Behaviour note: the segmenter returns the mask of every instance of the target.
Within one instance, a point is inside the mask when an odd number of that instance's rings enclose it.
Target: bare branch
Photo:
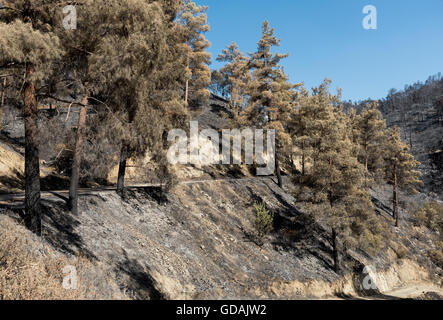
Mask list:
[[[80,102],[70,101],[56,97],[52,95],[48,94],[40,94],[36,96],[46,98],[52,99],[56,101],[72,105],[86,106]]]
[[[93,97],[89,97],[89,99],[93,100],[103,105],[104,105],[114,118],[118,120],[120,123],[124,124],[125,122],[118,118],[111,109],[106,103],[97,99]]]
[[[67,122],[68,121],[71,109],[72,103],[71,103],[68,108],[67,116],[66,117],[65,122]]]

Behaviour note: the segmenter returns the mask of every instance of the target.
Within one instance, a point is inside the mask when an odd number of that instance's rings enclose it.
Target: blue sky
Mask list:
[[[390,88],[403,89],[404,85],[426,80],[429,76],[443,71],[443,0],[271,0],[196,0],[198,4],[209,6],[208,17],[211,29],[206,35],[213,45],[209,50],[213,55],[212,68],[219,68],[219,64],[214,60],[224,47],[234,40],[243,52],[253,52],[260,37],[262,23],[266,18],[282,40],[279,52],[291,54],[282,63],[292,82],[304,82],[307,89],[317,85],[326,77],[333,79],[333,86],[343,88],[343,99],[356,100],[385,97]],[[362,11],[365,5],[374,5],[377,9],[378,30],[365,30],[361,24],[365,15]]]

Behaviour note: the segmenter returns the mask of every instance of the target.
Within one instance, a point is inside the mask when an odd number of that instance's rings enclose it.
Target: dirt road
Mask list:
[[[435,293],[442,297],[443,297],[443,288],[437,286],[437,285],[430,283],[421,282],[413,284],[408,284],[407,286],[395,289],[384,293],[385,296],[389,296],[401,299],[414,299],[419,297],[427,293]]]

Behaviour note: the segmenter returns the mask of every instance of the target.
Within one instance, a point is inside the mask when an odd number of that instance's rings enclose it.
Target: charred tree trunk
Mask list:
[[[369,156],[365,155],[365,167],[366,173],[368,170],[368,157]]]
[[[365,157],[364,155],[365,167],[367,173],[368,170],[368,147],[367,140],[366,137],[364,143]]]
[[[71,174],[69,195],[68,206],[71,211],[74,215],[78,215],[78,192],[79,176],[81,160],[82,156],[81,157],[84,136],[84,132],[86,123],[88,97],[86,94],[82,101],[79,118],[77,131],[77,135],[75,148]]]
[[[0,129],[1,131],[3,117],[5,101],[6,93],[7,81],[6,76],[3,81],[3,86],[1,98],[0,111]]]
[[[305,154],[304,145],[303,143],[302,150],[302,176],[305,176]]]
[[[33,65],[28,65],[26,68],[26,79],[24,87],[24,110],[23,112],[25,128],[25,224],[30,230],[38,235],[41,235],[41,215],[40,200],[41,196],[40,191],[40,173],[39,160],[38,137],[38,113],[37,102],[35,96],[35,85],[32,79],[34,71]]]
[[[119,168],[118,172],[117,191],[118,194],[122,195],[124,191],[124,184],[126,168],[128,153],[128,145],[126,141],[123,141],[121,150]]]
[[[399,225],[399,221],[398,202],[398,183],[397,168],[395,164],[394,167],[394,174],[393,193],[393,216],[395,220],[395,226],[398,227]]]
[[[340,270],[339,261],[338,251],[337,240],[337,234],[335,228],[332,228],[332,238],[331,236],[332,244],[334,268],[334,271],[337,272]]]
[[[275,158],[276,174],[278,182],[278,186],[281,188],[283,188],[283,183],[280,169],[278,156],[276,154]]]

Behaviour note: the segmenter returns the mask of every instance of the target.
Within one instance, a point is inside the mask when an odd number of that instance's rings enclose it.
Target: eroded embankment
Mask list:
[[[347,274],[340,279],[332,282],[319,281],[315,280],[304,282],[297,281],[285,282],[274,282],[269,289],[274,295],[301,295],[312,298],[364,298],[387,299],[397,299],[416,298],[426,293],[434,292],[443,297],[443,290],[440,286],[433,282],[427,270],[411,260],[405,259],[394,264],[386,270],[371,272],[373,271]]]

